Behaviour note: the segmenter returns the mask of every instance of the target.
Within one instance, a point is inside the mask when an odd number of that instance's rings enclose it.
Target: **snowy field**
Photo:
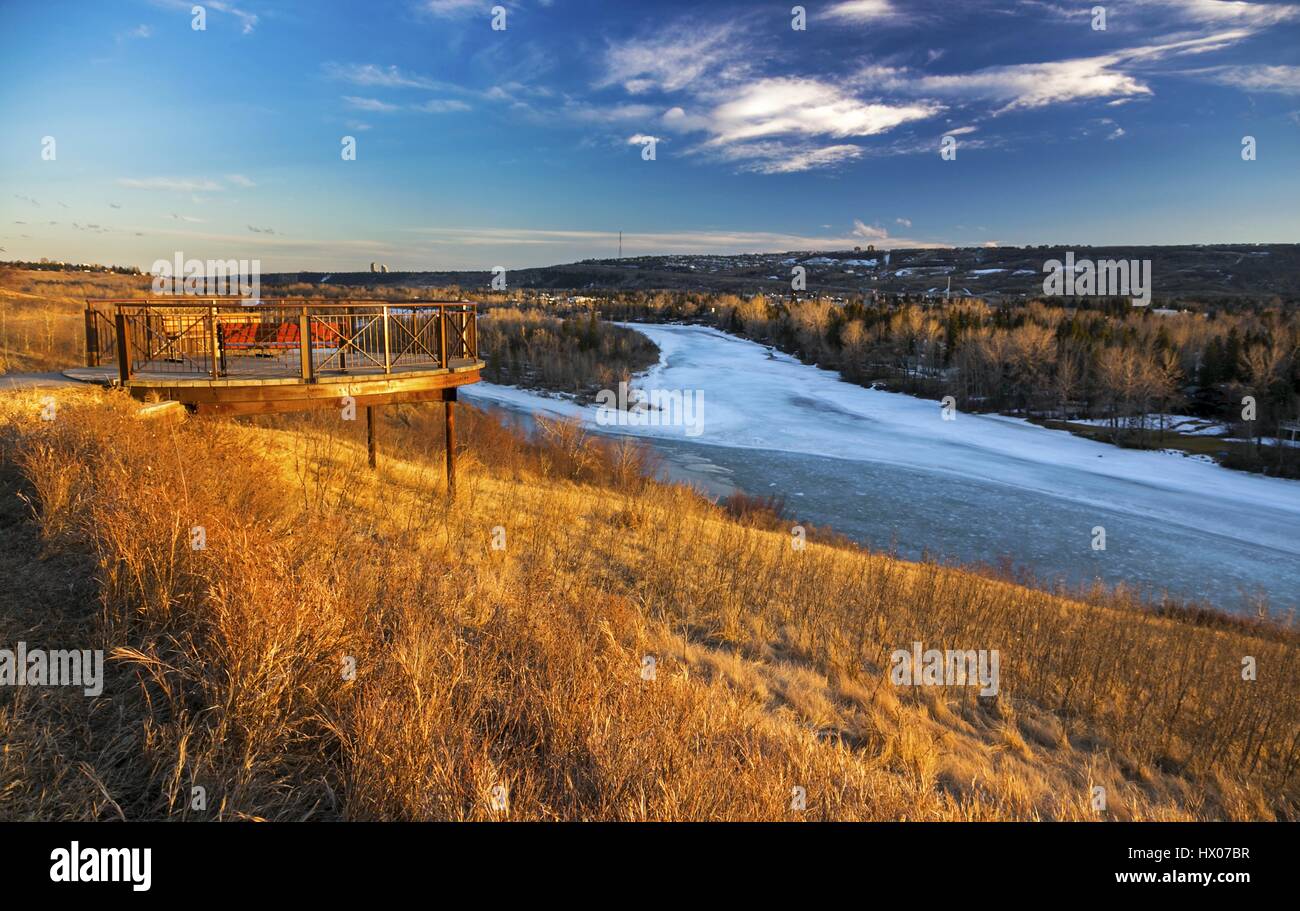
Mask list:
[[[1081,581],[1097,577],[1202,599],[1229,610],[1242,610],[1264,592],[1276,610],[1300,604],[1300,483],[1245,474],[1168,452],[1124,450],[1008,417],[959,413],[945,422],[937,402],[856,386],[778,352],[704,327],[635,325],[661,348],[661,363],[637,380],[638,389],[703,390],[703,432],[691,437],[683,426],[603,427],[596,423],[596,407],[485,383],[461,390],[467,400],[501,405],[519,411],[577,417],[596,430],[644,436],[679,467],[753,493],[782,492],[797,517],[833,527],[877,547],[895,546],[906,556],[928,553],[951,560],[994,562],[1006,556],[1043,577]],[[1092,549],[1094,527],[1106,530],[1106,550]]]

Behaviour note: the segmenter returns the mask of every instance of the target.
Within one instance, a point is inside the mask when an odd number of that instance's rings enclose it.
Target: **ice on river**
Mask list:
[[[634,324],[661,349],[661,362],[634,383],[640,389],[703,391],[702,434],[677,426],[599,427],[594,407],[487,383],[462,389],[465,398],[531,412],[579,417],[597,430],[646,436],[667,456],[709,461],[749,493],[784,492],[798,517],[833,527],[880,547],[894,543],[907,554],[930,553],[965,561],[995,561],[1005,555],[1045,577],[1123,581],[1205,599],[1231,610],[1243,610],[1248,594],[1267,592],[1275,608],[1300,603],[1300,482],[1249,475],[1172,453],[1121,449],[1007,417],[959,413],[944,421],[939,402],[863,388],[767,348],[706,327]],[[1093,551],[1094,527],[1106,528],[1106,551]]]

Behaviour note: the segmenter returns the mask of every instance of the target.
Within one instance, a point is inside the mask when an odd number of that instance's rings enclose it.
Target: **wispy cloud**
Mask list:
[[[868,66],[859,71],[857,80],[863,87],[888,92],[993,102],[1001,105],[991,112],[995,115],[1076,101],[1095,99],[1118,99],[1152,95],[1153,91],[1137,71],[1167,57],[1201,53],[1222,48],[1240,41],[1251,34],[1245,30],[1233,30],[1214,34],[1158,44],[1133,47],[1108,54],[1055,61],[994,66],[965,73],[939,75],[919,73],[903,68]]]
[[[397,111],[400,106],[373,98],[353,96],[343,96],[342,100],[351,108],[370,112],[383,113]]]
[[[865,23],[878,23],[901,18],[901,13],[890,0],[844,0],[833,4],[825,10],[825,15],[830,18],[852,22]]]
[[[222,0],[205,0],[204,5],[235,17],[240,21],[242,34],[251,34],[259,21],[258,15],[236,7]]]
[[[486,0],[424,0],[420,8],[425,12],[436,17],[449,18],[456,18],[468,15],[475,12],[488,12],[494,4]]]
[[[392,65],[386,67],[373,64],[341,64],[332,62],[324,64],[323,69],[327,76],[359,86],[368,87],[435,89],[442,88],[442,84],[428,77],[402,71],[399,67]]]
[[[806,235],[789,233],[715,230],[711,231],[625,232],[625,246],[669,254],[712,253],[749,253],[783,251],[814,251],[851,248],[865,240],[889,247],[944,247],[948,244],[890,237],[886,231],[855,221],[853,229],[842,234]],[[612,250],[617,241],[617,232],[601,231],[510,228],[425,227],[408,229],[443,247],[579,247],[589,250],[595,246],[604,246]]]
[[[1275,65],[1249,65],[1247,66],[1230,66],[1200,71],[1213,81],[1238,88],[1248,92],[1266,92],[1286,94],[1300,94],[1300,66]]]
[[[782,135],[823,136],[838,138],[873,136],[908,122],[932,117],[943,109],[940,105],[924,102],[895,105],[861,101],[834,85],[811,78],[768,78],[743,86],[733,98],[712,109],[708,116],[709,128],[713,135],[706,144],[715,145]]]
[[[831,168],[861,158],[864,153],[862,147],[852,144],[817,145],[805,142],[776,141],[768,142],[748,143],[724,148],[717,154],[721,160],[736,163],[740,171],[764,174],[791,174],[817,169]]]
[[[463,101],[452,99],[433,99],[412,106],[414,110],[429,113],[446,113],[467,111],[471,110],[471,106]]]
[[[174,177],[148,177],[146,178],[119,178],[117,182],[120,186],[131,189],[151,190],[181,192],[210,192],[222,189],[221,185],[215,181],[204,178]]]
[[[680,23],[675,27],[655,36],[610,44],[605,56],[603,75],[596,81],[597,88],[620,84],[628,93],[639,94],[653,90],[675,92],[687,88],[707,74],[717,74],[729,79],[737,78],[745,68],[748,45],[738,25],[730,24],[696,27]]]
[[[153,0],[154,4],[158,6],[176,10],[182,10],[189,13],[195,5],[201,6],[206,10],[214,10],[238,19],[242,34],[251,34],[260,20],[258,15],[236,6],[224,0],[205,0],[197,4],[191,0]]]
[[[740,170],[776,174],[832,167],[862,156],[860,146],[838,140],[876,136],[910,122],[931,117],[943,110],[941,103],[911,99],[900,104],[862,98],[832,78],[793,76],[755,76],[754,63],[759,51],[742,27],[733,23],[705,25],[684,21],[670,24],[659,33],[610,44],[596,88],[620,87],[631,95],[684,95],[682,102],[654,114],[660,125],[674,132],[704,134],[695,152],[736,165]],[[647,123],[650,111],[636,112]],[[605,106],[613,120],[613,106]]]
[[[1264,27],[1300,18],[1300,4],[1248,2],[1244,0],[1136,0],[1136,5],[1161,9],[1192,21],[1214,25],[1234,24]]]

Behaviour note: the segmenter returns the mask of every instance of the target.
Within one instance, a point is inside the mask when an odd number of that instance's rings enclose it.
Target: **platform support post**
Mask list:
[[[372,470],[377,468],[376,420],[374,406],[366,406],[367,428],[367,436],[368,458],[369,466]]]
[[[127,385],[131,379],[132,369],[130,354],[130,339],[129,335],[130,325],[120,308],[115,315],[115,325],[117,340],[117,352],[119,371],[119,379],[122,385]]]
[[[85,311],[86,359],[86,367],[99,367],[99,346],[97,320],[95,312],[88,305]]]
[[[456,390],[453,388],[448,390],[444,399],[445,425],[447,495],[450,500],[455,497],[455,432],[454,409],[456,398]]]

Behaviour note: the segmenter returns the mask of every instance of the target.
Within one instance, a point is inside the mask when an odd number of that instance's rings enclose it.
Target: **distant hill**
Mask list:
[[[804,267],[808,291],[838,294],[945,294],[951,281],[952,294],[997,298],[1041,295],[1045,262],[1074,253],[1076,260],[1150,260],[1156,298],[1215,297],[1277,297],[1300,302],[1300,244],[1239,245],[1229,244],[1175,246],[1055,246],[894,250],[793,251],[763,254],[647,256],[597,260],[509,271],[507,278],[510,288],[618,290],[692,290],[737,293],[770,292],[789,293],[793,267]],[[492,274],[485,271],[429,271],[374,273],[286,273],[262,276],[264,284],[300,282],[360,286],[459,286],[468,290],[489,288]]]

